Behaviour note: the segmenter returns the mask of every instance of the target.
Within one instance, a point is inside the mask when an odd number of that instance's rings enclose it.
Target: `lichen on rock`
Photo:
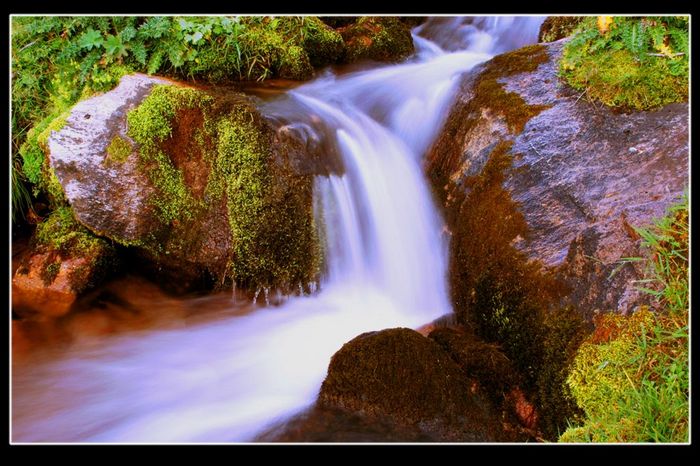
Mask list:
[[[363,59],[379,61],[399,61],[409,56],[414,50],[410,28],[396,17],[369,17],[362,17],[355,22],[340,29],[340,33],[345,41],[346,48],[343,62],[353,62]]]

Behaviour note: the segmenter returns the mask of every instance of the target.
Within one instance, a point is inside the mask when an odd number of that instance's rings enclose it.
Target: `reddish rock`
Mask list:
[[[46,264],[52,262],[49,253],[31,255],[26,264],[18,268],[12,280],[12,305],[15,310],[29,309],[37,311],[48,317],[57,317],[68,313],[76,300],[80,290],[76,288],[71,279],[71,274],[89,265],[89,258],[79,257],[58,262],[56,277],[49,281],[46,278]]]

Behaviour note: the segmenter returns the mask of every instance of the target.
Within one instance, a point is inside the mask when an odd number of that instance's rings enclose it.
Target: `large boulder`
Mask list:
[[[557,78],[558,63],[564,41],[532,46],[498,56],[464,76],[445,127],[426,157],[427,170],[441,199],[452,238],[452,295],[463,300],[455,304],[459,315],[467,307],[465,302],[476,298],[480,275],[492,277],[480,283],[482,288],[513,270],[510,260],[520,254],[553,280],[550,285],[532,287],[536,295],[550,289],[561,305],[569,304],[588,318],[597,310],[627,312],[648,299],[633,280],[641,278],[642,270],[632,264],[621,264],[621,258],[642,255],[639,237],[633,228],[647,225],[680,198],[688,183],[688,103],[671,104],[656,111],[623,113],[590,103]],[[526,281],[521,275],[510,286],[519,286]]]
[[[410,329],[398,328],[362,334],[344,345],[332,358],[319,395],[319,405],[323,408],[335,408],[385,422],[388,418],[396,426],[410,426],[428,434],[433,439],[465,441],[483,441],[502,440],[505,436],[497,414],[487,400],[472,392],[470,381],[446,351],[433,341]]]
[[[73,107],[62,128],[51,133],[48,139],[48,159],[79,222],[97,235],[137,249],[164,281],[183,289],[202,282],[207,286],[229,286],[234,282],[245,288],[269,287],[290,290],[314,280],[318,271],[318,250],[312,210],[312,174],[299,172],[299,159],[304,157],[303,143],[277,131],[259,112],[249,98],[232,90],[198,89],[158,78],[134,73],[124,77],[114,90],[80,102]]]

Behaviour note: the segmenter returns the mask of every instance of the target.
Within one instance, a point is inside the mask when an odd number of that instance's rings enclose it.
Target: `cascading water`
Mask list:
[[[446,244],[420,161],[441,126],[460,75],[499,52],[534,42],[542,18],[433,18],[413,32],[417,52],[409,62],[341,76],[326,75],[267,104],[269,113],[281,112],[295,130],[303,129],[309,137],[318,137],[316,128],[303,122],[310,119],[322,127],[344,163],[342,174],[319,177],[316,184],[317,214],[323,223],[327,248],[327,274],[317,295],[291,298],[280,306],[262,308],[248,315],[227,318],[187,328],[136,332],[102,339],[96,345],[77,347],[43,364],[13,368],[12,439],[21,442],[215,442],[248,441],[272,423],[300,411],[314,402],[332,354],[350,339],[363,332],[401,326],[415,328],[451,311],[446,286]],[[288,109],[306,116],[295,122]]]

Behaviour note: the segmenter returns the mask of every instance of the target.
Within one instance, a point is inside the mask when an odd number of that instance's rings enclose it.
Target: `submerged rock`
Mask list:
[[[94,233],[140,251],[153,270],[172,287],[185,290],[192,285],[219,286],[235,281],[244,288],[270,286],[285,289],[311,281],[318,272],[318,255],[312,213],[312,175],[295,171],[301,146],[289,137],[282,139],[259,113],[248,97],[230,90],[203,90],[145,75],[134,74],[124,77],[114,90],[80,102],[73,107],[63,127],[48,137],[50,163],[78,220]]]
[[[564,43],[558,42],[528,47],[494,58],[463,77],[457,98],[441,134],[427,156],[427,170],[444,204],[449,230],[461,237],[453,237],[451,245],[459,244],[463,235],[473,235],[478,228],[492,229],[502,242],[470,251],[476,255],[500,257],[496,251],[513,247],[544,266],[544,270],[563,285],[561,305],[570,305],[589,318],[595,310],[614,310],[625,313],[649,298],[635,289],[642,272],[630,264],[621,266],[620,258],[642,255],[634,228],[648,224],[681,196],[688,183],[688,107],[686,103],[671,104],[657,111],[621,113],[588,102],[557,78],[557,65]],[[464,276],[479,272],[467,269],[480,262],[463,252],[453,251],[452,267]],[[481,216],[471,219],[470,232],[459,226],[468,210]],[[498,270],[508,270],[508,264],[486,261],[495,266],[490,272],[498,276]],[[451,276],[453,292],[463,285],[457,273]],[[469,196],[485,204],[465,207]],[[474,290],[464,289],[459,295],[468,298]],[[475,195],[475,188],[481,193],[491,190],[495,195]]]
[[[332,358],[319,395],[319,406],[326,408],[337,408],[366,417],[379,419],[385,424],[389,418],[397,426],[411,426],[423,432],[431,438],[461,441],[487,441],[503,439],[505,435],[494,411],[489,402],[471,391],[469,380],[460,368],[438,344],[414,331],[406,328],[397,328],[362,334],[344,345]]]

